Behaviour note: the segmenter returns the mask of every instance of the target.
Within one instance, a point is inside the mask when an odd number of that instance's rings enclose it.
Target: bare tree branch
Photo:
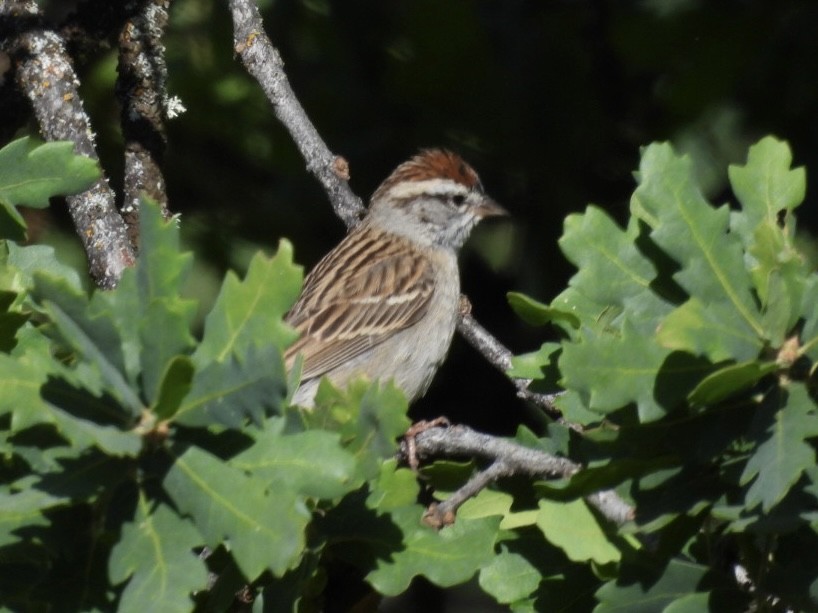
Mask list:
[[[347,184],[348,169],[344,160],[332,154],[309,119],[294,93],[285,74],[283,61],[264,31],[260,14],[254,0],[230,0],[229,5],[232,13],[234,28],[234,48],[248,71],[259,83],[273,106],[276,116],[291,134],[307,165],[307,170],[317,178],[324,188],[337,215],[350,228],[358,223],[365,211],[362,201],[352,191]]]
[[[52,30],[45,27],[37,4],[32,0],[4,0],[0,5],[0,39],[15,65],[17,85],[25,94],[31,104],[43,135],[48,140],[72,140],[76,152],[97,160],[91,127],[78,92],[79,83],[61,38]],[[90,274],[101,288],[113,288],[118,282],[124,270],[134,263],[135,254],[127,238],[125,225],[115,206],[115,196],[104,177],[87,191],[67,198],[68,208],[88,258]]]
[[[415,453],[419,459],[431,459],[437,457],[465,456],[490,460],[492,464],[477,474],[446,500],[431,507],[427,512],[426,521],[432,525],[439,527],[452,523],[458,508],[467,500],[499,478],[517,475],[548,478],[568,477],[582,470],[582,466],[576,462],[524,446],[509,440],[477,432],[465,426],[432,427],[411,435],[413,439],[411,443],[405,438],[401,444],[401,456],[407,463],[411,462],[410,454]],[[634,519],[636,510],[613,491],[606,490],[587,497],[586,501],[594,507],[607,519],[618,526]]]
[[[164,179],[161,166],[166,146],[165,120],[168,116],[167,71],[161,39],[167,23],[169,0],[139,0],[128,3],[129,14],[119,35],[119,60],[116,90],[122,110],[122,128],[125,144],[124,198],[122,210],[134,248],[138,247],[138,214],[140,198],[144,193],[159,204],[165,218],[170,216]]]

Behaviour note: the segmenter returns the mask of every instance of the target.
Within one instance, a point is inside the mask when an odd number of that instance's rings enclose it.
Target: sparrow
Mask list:
[[[486,194],[476,172],[459,155],[443,149],[426,149],[397,167],[372,195],[365,218],[307,275],[299,298],[284,319],[301,334],[296,342],[285,351],[285,361],[289,370],[299,354],[303,357],[301,383],[293,397],[293,404],[312,408],[319,381],[325,375],[334,385],[342,387],[351,380],[361,376],[380,381],[392,380],[411,402],[424,395],[448,351],[458,318],[460,287],[457,254],[473,228],[483,218],[508,214]]]

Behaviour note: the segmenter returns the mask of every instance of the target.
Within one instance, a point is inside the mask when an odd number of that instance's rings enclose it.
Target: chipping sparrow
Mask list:
[[[285,318],[301,335],[284,355],[289,369],[299,353],[303,356],[302,382],[292,401],[306,407],[312,406],[320,377],[326,375],[337,386],[361,375],[384,381],[392,378],[411,402],[424,394],[450,346],[458,313],[460,285],[456,256],[475,224],[482,218],[507,213],[485,194],[477,173],[455,153],[436,149],[424,151],[397,167],[373,194],[366,217],[307,276],[301,295]]]

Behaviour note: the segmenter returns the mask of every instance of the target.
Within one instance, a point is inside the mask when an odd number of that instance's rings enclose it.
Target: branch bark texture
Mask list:
[[[0,5],[0,37],[4,48],[12,58],[18,87],[29,100],[43,135],[48,141],[67,140],[74,142],[74,151],[97,160],[93,132],[78,91],[79,83],[61,37],[44,25],[38,6],[31,0],[4,0]],[[68,208],[88,258],[90,274],[100,287],[110,289],[117,284],[124,270],[135,262],[135,256],[127,237],[124,221],[116,210],[114,193],[104,177],[87,191],[67,198]]]
[[[164,178],[161,168],[166,146],[165,122],[169,100],[167,93],[167,71],[161,39],[167,24],[169,0],[138,0],[127,3],[128,15],[119,37],[119,60],[116,90],[122,111],[122,130],[125,142],[124,200],[122,210],[134,248],[139,244],[137,235],[139,200],[143,193],[159,204],[165,218],[170,216]]]
[[[234,26],[234,48],[248,71],[259,83],[273,107],[276,116],[290,133],[306,162],[307,170],[317,178],[328,195],[335,212],[348,228],[355,226],[366,211],[363,204],[347,184],[348,172],[345,161],[331,153],[294,94],[284,71],[284,64],[280,55],[266,35],[258,8],[253,0],[229,0]]]
[[[432,459],[436,457],[451,457],[464,456],[492,461],[488,468],[478,473],[445,501],[431,507],[427,515],[427,520],[431,525],[442,526],[452,523],[457,510],[465,501],[499,478],[520,475],[545,478],[569,477],[583,469],[581,465],[565,458],[557,457],[539,450],[523,446],[513,441],[477,432],[465,426],[452,426],[444,428],[434,427],[420,431],[413,439],[413,450],[419,459]],[[587,496],[586,501],[595,508],[608,520],[620,526],[634,518],[636,510],[611,489]],[[401,447],[401,453],[408,462],[409,444],[405,439]]]

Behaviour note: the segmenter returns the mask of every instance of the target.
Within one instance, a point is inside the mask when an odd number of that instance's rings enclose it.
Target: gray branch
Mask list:
[[[467,296],[461,294],[460,305],[460,312],[456,328],[463,338],[485,357],[487,361],[505,375],[511,367],[511,359],[513,355],[499,340],[488,332],[471,314],[471,305]],[[530,379],[509,378],[517,390],[517,396],[538,406],[550,417],[560,423],[577,431],[582,431],[581,426],[571,423],[564,419],[561,412],[554,403],[559,394],[543,394],[527,389],[531,382]]]
[[[430,524],[439,527],[453,523],[458,507],[499,478],[517,475],[546,478],[568,477],[582,470],[582,465],[565,458],[557,457],[539,450],[523,446],[513,441],[477,432],[465,426],[430,427],[414,435],[412,444],[404,438],[401,445],[401,455],[409,463],[410,448],[420,460],[438,457],[466,456],[492,461],[488,468],[478,473],[446,500],[429,508],[425,520]],[[622,525],[634,519],[636,510],[612,490],[605,490],[586,497],[586,501],[604,517],[616,525]]]
[[[165,121],[168,117],[167,72],[161,40],[167,23],[169,0],[135,0],[127,4],[127,17],[119,36],[119,59],[116,89],[122,111],[122,130],[125,142],[124,197],[122,211],[129,230],[132,244],[137,248],[139,199],[144,194],[159,204],[165,218],[170,216],[164,179],[161,167],[166,146]]]
[[[234,48],[248,71],[259,83],[272,105],[276,116],[290,133],[302,156],[306,162],[307,170],[317,178],[328,195],[335,212],[348,228],[355,226],[366,211],[362,202],[352,191],[348,185],[348,168],[345,160],[332,154],[309,119],[294,93],[285,74],[283,61],[264,31],[261,16],[254,0],[230,0],[229,4],[234,23]]]
[[[0,37],[4,49],[12,58],[15,65],[17,86],[29,100],[43,135],[49,141],[65,140],[73,142],[75,152],[98,160],[94,144],[94,135],[78,91],[79,82],[60,36],[52,30],[44,26],[38,6],[33,0],[3,0],[0,4],[0,18],[4,35]],[[99,287],[111,289],[117,284],[124,270],[134,263],[135,255],[128,240],[124,221],[116,210],[114,193],[104,177],[87,191],[67,198],[69,211],[88,258],[90,274]]]

